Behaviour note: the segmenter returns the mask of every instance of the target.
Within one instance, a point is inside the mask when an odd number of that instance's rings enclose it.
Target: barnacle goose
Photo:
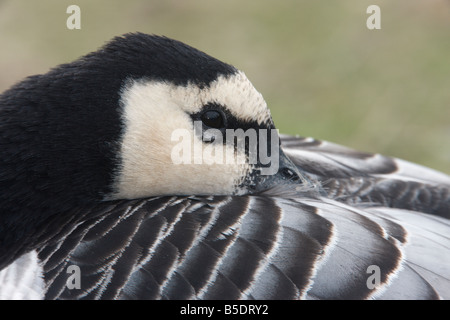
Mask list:
[[[237,148],[233,142],[224,140],[215,144],[222,151],[243,156],[246,161],[233,164],[207,163],[175,164],[170,154],[174,147],[173,132],[180,128],[191,134],[193,145],[207,147],[228,128],[271,132],[274,126],[266,103],[241,71],[180,42],[163,37],[134,33],[115,38],[98,51],[53,69],[46,74],[29,77],[2,94],[0,100],[0,299],[395,299],[450,299],[450,177],[424,167],[377,154],[369,154],[309,138],[282,136],[277,174],[263,175],[264,162],[250,163],[250,147]],[[80,286],[70,287],[68,280],[72,265],[79,269]],[[208,128],[216,128],[216,134],[204,139]],[[266,141],[271,150],[277,147],[267,134]],[[196,121],[202,123],[199,134],[192,125]]]

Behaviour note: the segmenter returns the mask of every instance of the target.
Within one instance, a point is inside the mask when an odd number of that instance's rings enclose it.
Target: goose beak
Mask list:
[[[251,178],[250,179],[251,183],[245,183],[250,193],[257,193],[262,192],[280,185],[296,185],[300,186],[311,183],[309,179],[305,175],[301,173],[297,167],[286,155],[280,147],[278,162],[277,170],[264,170],[265,168],[261,167],[257,168],[250,174]],[[271,166],[273,166],[272,162]]]

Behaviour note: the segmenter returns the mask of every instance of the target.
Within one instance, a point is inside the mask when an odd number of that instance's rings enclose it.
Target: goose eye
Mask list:
[[[219,129],[224,127],[224,119],[223,114],[219,112],[214,110],[208,110],[203,113],[201,117],[202,122],[207,126],[213,128]]]

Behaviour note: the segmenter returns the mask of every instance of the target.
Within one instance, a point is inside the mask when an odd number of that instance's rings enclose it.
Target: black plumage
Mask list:
[[[152,79],[182,85],[191,82],[205,87],[219,75],[233,74],[236,69],[180,42],[163,37],[135,33],[114,39],[98,51],[87,55],[71,63],[60,65],[44,75],[31,76],[0,95],[0,146],[2,156],[0,160],[0,240],[3,244],[0,249],[0,268],[12,261],[6,257],[14,252],[20,253],[27,249],[22,243],[33,244],[44,240],[34,233],[34,229],[45,229],[55,215],[62,215],[77,206],[81,206],[102,200],[104,196],[112,191],[112,185],[120,160],[119,144],[123,129],[121,115],[123,107],[120,102],[120,91],[129,80]]]

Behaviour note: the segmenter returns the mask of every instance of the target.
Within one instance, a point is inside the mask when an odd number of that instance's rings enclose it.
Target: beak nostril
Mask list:
[[[292,170],[288,168],[282,168],[280,171],[281,174],[287,179],[292,181],[296,181],[300,180],[300,177]]]

